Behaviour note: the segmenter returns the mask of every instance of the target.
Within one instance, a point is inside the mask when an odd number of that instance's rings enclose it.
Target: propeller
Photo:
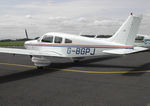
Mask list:
[[[27,29],[25,29],[25,33],[27,41],[29,39]]]

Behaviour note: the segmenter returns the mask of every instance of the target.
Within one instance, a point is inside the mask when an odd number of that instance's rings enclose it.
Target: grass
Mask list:
[[[23,46],[24,45],[24,41],[10,41],[6,42],[0,42],[0,46]]]

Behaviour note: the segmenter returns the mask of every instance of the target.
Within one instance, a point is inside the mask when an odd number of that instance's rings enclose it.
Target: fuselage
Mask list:
[[[76,35],[62,33],[58,33],[52,32],[54,33],[47,33],[45,34],[37,40],[34,40],[25,42],[25,48],[28,49],[44,51],[55,52],[63,56],[64,57],[79,57],[92,56],[103,55],[103,50],[114,49],[114,48],[117,49],[123,48],[127,49],[131,49],[134,47],[121,44],[110,42],[106,40],[100,40],[89,38],[84,37]]]

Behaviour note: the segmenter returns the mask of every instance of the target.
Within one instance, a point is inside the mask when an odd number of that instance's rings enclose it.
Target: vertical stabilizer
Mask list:
[[[131,14],[127,19],[118,30],[112,37],[108,39],[109,41],[118,43],[128,45],[133,45],[135,40],[136,35],[138,32],[139,27],[142,17],[142,15],[138,16],[134,16],[131,12]]]

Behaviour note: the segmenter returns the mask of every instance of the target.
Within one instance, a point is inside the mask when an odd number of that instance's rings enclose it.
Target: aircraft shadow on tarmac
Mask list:
[[[91,67],[96,68],[94,67],[101,68],[123,68],[127,69],[128,68],[132,70],[126,71],[128,72],[121,75],[126,76],[139,76],[145,73],[150,70],[150,63],[142,64],[144,65],[134,67],[130,66],[115,65],[105,64],[98,64],[100,63],[96,64],[89,64],[92,63],[100,61],[109,60],[111,59],[121,57],[119,56],[112,56],[110,57],[96,58],[80,61],[82,62],[74,63],[70,62],[66,63],[57,63],[51,64],[50,68],[65,69],[65,68],[76,67],[76,66],[79,67]],[[142,71],[144,72],[141,72]]]
[[[150,70],[150,63],[145,63],[147,64],[144,64],[138,67],[133,68],[133,70],[127,71],[129,72],[122,74],[125,76],[140,76],[145,73],[147,73],[145,72]],[[138,71],[139,71],[139,72],[138,73]],[[141,72],[142,71],[144,72]],[[134,72],[135,72],[135,73],[134,74]]]
[[[30,69],[32,70],[29,70],[17,73],[13,73],[8,75],[2,76],[0,76],[0,84],[14,81],[25,79],[33,77],[40,76],[45,74],[52,73],[58,71],[58,70],[53,69],[55,70],[45,70],[37,69],[39,70],[35,69]]]
[[[118,65],[112,65],[96,64],[89,64],[91,63],[107,60],[115,58],[117,58],[120,56],[111,56],[109,57],[105,57],[95,58],[84,60],[80,62],[76,63],[69,62],[65,63],[54,63],[50,65],[50,66],[45,69],[32,69],[17,73],[13,73],[8,75],[0,76],[0,84],[14,81],[25,79],[33,77],[40,76],[46,74],[56,72],[60,70],[58,69],[62,69],[74,67],[97,67],[114,68],[129,68],[133,69],[124,74],[121,75],[126,76],[138,76],[144,74],[144,72],[136,73],[132,73],[130,72],[137,71],[142,71],[140,70],[145,71],[150,70],[150,63],[145,64],[137,67],[124,66]]]

